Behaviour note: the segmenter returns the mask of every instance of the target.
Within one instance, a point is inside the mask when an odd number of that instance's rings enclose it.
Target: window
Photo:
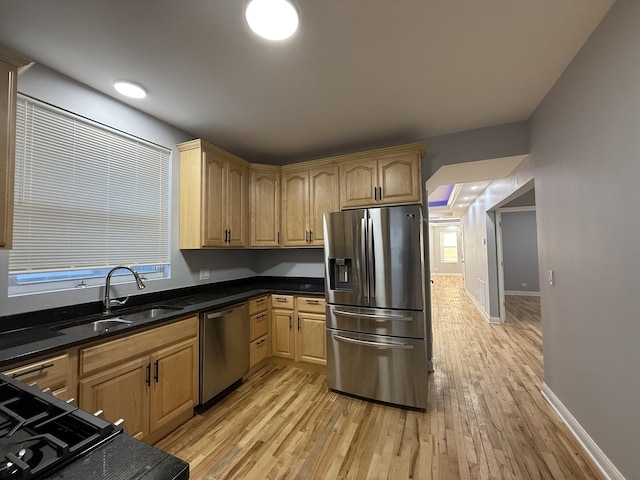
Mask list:
[[[457,231],[440,231],[440,257],[441,263],[458,263],[458,246]]]
[[[9,296],[102,284],[109,268],[121,264],[130,265],[148,279],[168,277],[170,269],[169,236],[169,193],[168,185],[170,150],[130,136],[83,118],[20,95],[17,104],[15,193],[14,202],[14,246],[10,253],[9,268]]]

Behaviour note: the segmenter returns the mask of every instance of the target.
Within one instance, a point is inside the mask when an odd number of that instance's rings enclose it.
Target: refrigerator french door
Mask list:
[[[426,288],[427,250],[421,206],[400,206],[353,210],[324,214],[326,296],[327,304],[327,385],[334,390],[384,402],[425,409],[427,405],[427,379],[431,350],[431,338],[429,294]]]

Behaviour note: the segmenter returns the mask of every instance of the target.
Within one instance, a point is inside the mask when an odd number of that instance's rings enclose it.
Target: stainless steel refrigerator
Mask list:
[[[327,386],[334,390],[370,399],[417,408],[426,409],[428,396],[427,381],[431,358],[431,327],[429,290],[427,281],[428,263],[428,246],[421,206],[399,206],[395,207],[360,209],[324,214],[325,272],[327,311]]]

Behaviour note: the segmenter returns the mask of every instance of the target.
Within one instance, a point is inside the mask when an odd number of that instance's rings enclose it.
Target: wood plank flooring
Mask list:
[[[430,406],[426,413],[363,401],[328,391],[323,373],[272,363],[250,376],[244,384],[218,404],[198,415],[155,445],[189,462],[192,479],[560,479],[572,480],[601,478],[586,455],[540,394],[542,379],[542,357],[539,313],[523,297],[513,298],[515,305],[506,307],[512,320],[504,325],[489,325],[477,312],[464,291],[460,277],[438,277],[433,285],[434,341],[435,372],[429,376]]]

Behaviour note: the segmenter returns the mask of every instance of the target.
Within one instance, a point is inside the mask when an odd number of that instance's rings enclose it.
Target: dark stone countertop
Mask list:
[[[4,317],[0,318],[0,368],[48,355],[73,347],[124,333],[131,333],[155,325],[159,325],[204,311],[222,308],[268,293],[324,295],[324,280],[320,278],[276,277],[254,277],[252,278],[197,286],[168,291],[132,296],[126,308],[113,310],[113,316],[122,315],[152,306],[164,306],[176,309],[156,317],[137,321],[130,325],[118,326],[107,332],[93,330],[92,321],[106,318],[101,314],[102,303],[97,302]],[[87,323],[86,328],[68,328]]]
[[[130,480],[134,479],[147,480],[185,480],[189,478],[189,464],[158,449],[135,439],[125,434],[120,434],[107,443],[81,457],[47,478],[53,480]]]

